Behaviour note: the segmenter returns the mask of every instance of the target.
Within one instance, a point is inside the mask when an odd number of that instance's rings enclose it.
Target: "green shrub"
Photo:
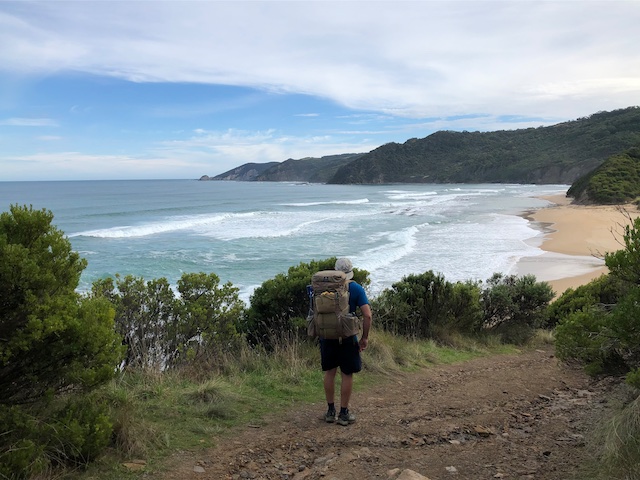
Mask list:
[[[14,406],[0,405],[0,426],[3,433],[0,445],[0,478],[15,479],[25,479],[32,475],[45,471],[49,464],[44,454],[45,447],[39,440],[39,422],[37,418],[24,412],[22,407]]]
[[[486,283],[487,287],[482,290],[482,305],[484,314],[483,329],[500,334],[504,342],[520,344],[525,343],[534,333],[536,329],[548,323],[548,305],[554,294],[550,285],[545,282],[537,282],[535,276],[529,275],[518,277],[513,275],[507,276],[496,272]]]
[[[91,296],[108,299],[115,308],[117,329],[127,349],[125,366],[152,368],[172,367],[210,359],[236,346],[239,336],[237,329],[244,314],[245,307],[238,295],[239,290],[230,283],[220,285],[220,278],[214,273],[184,273],[178,281],[178,298],[165,278],[146,281],[140,277],[128,276],[121,278],[116,274],[116,283],[110,278],[94,281]]]
[[[566,302],[557,308],[559,320],[556,331],[557,349],[560,358],[567,360],[574,359],[584,363],[590,373],[612,372],[629,372],[628,382],[635,385],[637,381],[636,369],[640,366],[640,330],[637,325],[640,314],[640,270],[638,266],[640,261],[640,220],[635,220],[626,227],[624,237],[624,249],[605,255],[605,262],[610,270],[611,280],[598,279],[594,284],[584,289],[585,295],[579,297],[575,294],[571,294]],[[607,293],[610,304],[599,303],[599,296],[603,292]],[[578,311],[571,311],[582,304],[582,309]]]
[[[245,305],[239,297],[239,289],[228,282],[222,285],[218,276],[212,273],[192,273],[183,275],[178,282],[178,291],[180,295],[177,318],[174,322],[175,336],[171,341],[175,342],[177,356],[171,357],[173,365],[192,359],[203,361],[220,360],[222,355],[228,351],[237,349],[240,339],[238,331],[245,311]]]
[[[562,319],[556,328],[556,353],[561,360],[575,360],[585,365],[585,368],[589,374],[596,375],[608,371],[619,371],[623,362],[615,347],[615,340],[610,334],[609,327],[611,318],[609,314],[600,308],[594,306],[580,311],[573,312]]]
[[[393,284],[389,289],[385,289],[372,303],[372,308],[375,313],[376,322],[383,330],[400,335],[417,338],[433,338],[439,330],[442,333],[453,331],[469,333],[478,331],[482,316],[479,300],[480,295],[478,285],[471,282],[453,284],[445,280],[443,276],[432,271],[421,274],[412,274]]]
[[[142,278],[129,275],[122,278],[117,274],[115,280],[111,278],[97,280],[92,286],[91,296],[106,299],[110,302],[115,310],[115,321],[116,329],[126,347],[124,366],[129,367],[158,367],[163,364],[168,355],[167,336],[174,317],[177,304],[177,300],[167,280],[163,278],[147,282]]]
[[[11,205],[10,211],[0,214],[0,329],[2,336],[0,348],[0,473],[7,478],[26,478],[58,464],[82,462],[95,457],[106,444],[111,434],[110,422],[95,412],[98,407],[90,403],[78,403],[84,394],[112,378],[122,357],[120,339],[114,330],[114,312],[109,302],[98,298],[81,298],[76,292],[80,276],[87,263],[71,250],[71,244],[61,231],[52,225],[53,215],[49,211]]]
[[[107,407],[94,396],[78,396],[44,405],[0,406],[0,424],[4,432],[0,452],[0,478],[26,479],[59,467],[71,467],[84,466],[101,454],[110,441],[113,429]]]
[[[335,265],[336,257],[304,263],[289,268],[286,274],[281,273],[266,281],[260,286],[256,288],[250,299],[250,305],[242,329],[248,336],[251,343],[270,346],[283,335],[297,335],[302,332],[310,306],[310,300],[307,293],[307,287],[311,282],[312,275],[318,271],[333,269]],[[369,286],[368,271],[353,268],[354,275],[353,280],[365,287]]]
[[[573,289],[568,289],[558,298],[550,304],[548,311],[549,317],[546,327],[551,328],[555,327],[561,319],[565,317],[571,313],[595,306],[600,306],[603,308],[609,308],[617,303],[625,294],[629,289],[630,285],[613,275],[604,274],[599,277],[586,284]]]
[[[3,340],[0,344],[0,404],[8,405],[41,401],[59,391],[90,389],[112,377],[121,355],[118,338],[113,331],[113,311],[106,302],[80,299],[76,291],[81,273],[87,263],[71,250],[71,244],[61,231],[51,225],[53,217],[51,212],[24,207],[11,206],[11,211],[0,214],[0,328]]]
[[[622,281],[637,285],[640,285],[640,217],[633,220],[629,219],[630,223],[624,226],[623,241],[623,248],[615,252],[609,252],[605,254],[605,262],[609,270],[611,275]]]
[[[107,406],[95,396],[72,398],[62,409],[53,415],[51,424],[48,429],[49,437],[49,447],[56,449],[51,454],[55,453],[57,462],[64,464],[74,464],[83,465],[95,459],[109,443],[113,429]]]

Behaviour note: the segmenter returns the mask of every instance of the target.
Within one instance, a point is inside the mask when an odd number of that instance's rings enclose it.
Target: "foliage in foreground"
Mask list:
[[[634,480],[640,478],[640,396],[624,405],[615,407],[615,411],[605,418],[598,419],[595,427],[587,441],[587,444],[593,459],[583,466],[577,478],[587,478],[591,480]]]
[[[593,374],[612,372],[627,373],[627,382],[640,389],[640,330],[638,320],[640,316],[640,217],[625,227],[623,250],[605,254],[605,262],[609,269],[613,280],[599,279],[581,290],[569,290],[558,300],[562,302],[556,311],[561,313],[556,331],[557,351],[560,358],[566,360],[576,360],[584,364],[589,372]],[[601,301],[604,296],[610,303],[605,303]]]
[[[93,457],[107,445],[111,433],[110,424],[100,404],[86,400],[86,394],[112,378],[121,356],[120,341],[114,331],[113,310],[106,300],[80,298],[75,291],[86,262],[71,250],[70,242],[52,223],[52,212],[25,207],[11,206],[10,211],[0,214],[0,332],[0,429],[2,436],[0,447],[0,478],[22,478],[57,465],[84,463]]]

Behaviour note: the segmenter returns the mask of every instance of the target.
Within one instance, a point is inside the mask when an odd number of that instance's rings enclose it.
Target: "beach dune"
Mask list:
[[[563,195],[541,197],[550,202],[550,206],[526,213],[525,217],[536,224],[544,233],[540,248],[546,252],[541,255],[521,258],[516,266],[514,273],[518,275],[533,274],[540,281],[548,281],[558,296],[568,288],[576,288],[608,272],[603,260],[605,253],[620,250],[623,246],[622,241],[625,226],[640,215],[637,208],[633,205],[619,206],[588,206],[571,204],[571,200]]]

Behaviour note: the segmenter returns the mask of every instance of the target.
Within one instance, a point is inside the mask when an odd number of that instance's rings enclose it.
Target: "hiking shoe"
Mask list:
[[[337,423],[343,426],[346,426],[356,421],[356,416],[353,414],[347,411],[346,413],[342,413],[338,416]]]
[[[326,423],[332,423],[336,421],[336,411],[334,410],[328,410],[324,417]]]

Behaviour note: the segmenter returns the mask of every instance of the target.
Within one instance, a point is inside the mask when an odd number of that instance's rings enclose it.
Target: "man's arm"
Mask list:
[[[372,312],[369,304],[365,304],[360,307],[363,317],[363,333],[361,338],[359,342],[360,351],[366,349],[368,342],[368,338],[371,327],[372,321]]]

